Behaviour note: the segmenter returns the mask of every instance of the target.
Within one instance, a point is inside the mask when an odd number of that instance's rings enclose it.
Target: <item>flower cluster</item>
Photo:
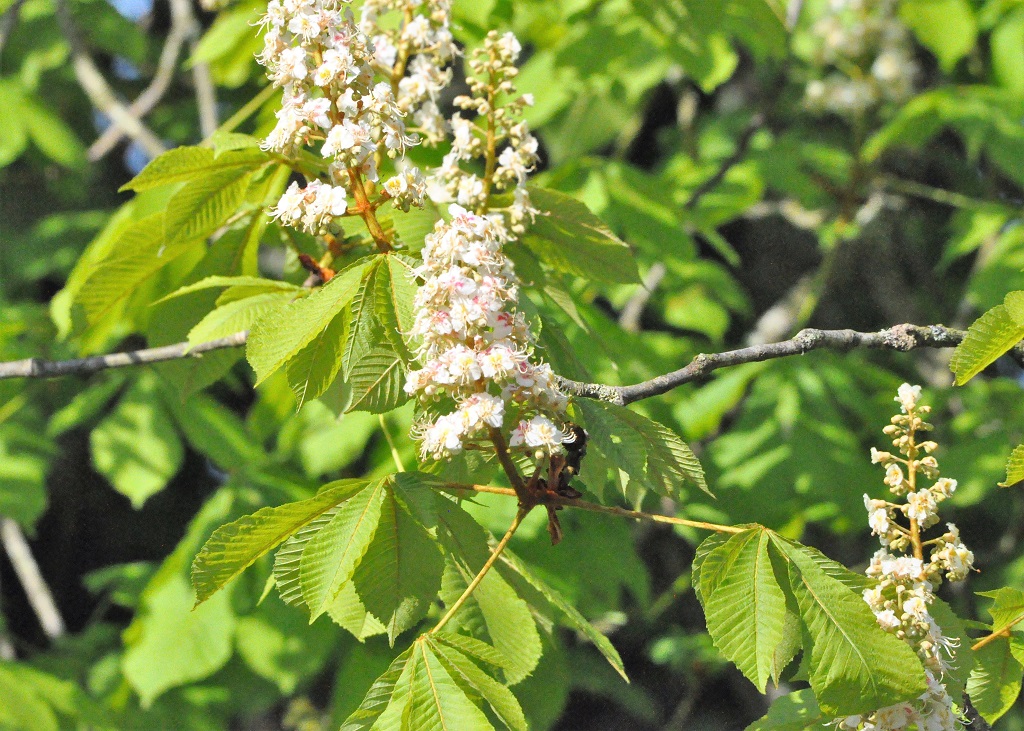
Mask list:
[[[414,426],[424,459],[444,460],[480,439],[490,439],[501,433],[505,424],[515,424],[507,441],[510,449],[541,457],[560,451],[572,437],[561,425],[568,400],[558,389],[551,367],[533,358],[533,340],[525,317],[517,309],[519,281],[503,248],[536,212],[530,206],[524,180],[537,163],[537,142],[519,116],[532,99],[517,95],[513,81],[519,70],[514,66],[522,47],[513,34],[491,32],[468,60],[470,94],[455,98],[456,111],[449,124],[453,145],[432,177],[434,201],[449,203],[450,222],[440,221],[426,238],[417,275],[424,280],[415,299],[417,313],[411,336],[418,342],[417,355],[423,367],[408,374],[405,392],[418,396],[425,408]],[[460,167],[477,159],[483,160],[483,176]],[[462,116],[467,110],[475,113],[473,119]]]
[[[449,30],[449,0],[379,0],[364,3],[358,24],[346,0],[270,0],[262,24],[265,28],[263,51],[257,56],[275,85],[284,88],[282,108],[277,112],[277,124],[262,145],[267,149],[294,156],[302,147],[320,143],[320,154],[327,162],[327,181],[315,181],[304,187],[294,182],[272,212],[281,221],[318,235],[330,229],[338,217],[346,215],[348,196],[365,197],[364,180],[378,181],[378,168],[384,157],[400,158],[408,147],[419,143],[419,132],[430,142],[438,139],[437,95],[450,81],[452,71],[444,68],[456,50]],[[397,206],[407,211],[410,205],[422,205],[427,186],[419,170],[406,168],[384,183],[385,196],[394,199]],[[376,24],[379,16],[387,13],[403,15],[395,30],[381,31]]]
[[[417,355],[424,368],[409,373],[405,390],[427,404],[447,398],[454,402],[454,409],[438,416],[425,411],[416,426],[423,458],[444,459],[461,450],[476,437],[487,437],[490,429],[500,429],[513,411],[518,421],[508,445],[528,452],[552,453],[571,437],[556,423],[566,406],[566,397],[558,391],[549,365],[534,362],[531,334],[523,314],[515,309],[518,298],[518,284],[511,262],[501,250],[510,237],[502,215],[476,215],[453,203],[450,222],[439,222],[425,240],[423,263],[415,272],[425,280],[415,296],[417,314],[411,335],[418,341]]]
[[[452,146],[435,175],[437,192],[431,195],[436,202],[452,202],[472,210],[499,210],[492,204],[493,193],[512,193],[511,200],[502,210],[508,216],[508,225],[512,233],[521,233],[536,212],[531,206],[525,185],[526,178],[538,161],[538,143],[521,117],[522,111],[533,103],[531,95],[516,96],[515,78],[518,73],[515,63],[521,51],[521,45],[512,33],[499,34],[492,30],[468,61],[470,95],[459,95],[454,101],[457,108],[477,115],[471,119],[458,112],[451,118]],[[486,169],[483,176],[462,169],[461,164],[479,158],[485,159]]]
[[[806,86],[805,102],[812,111],[826,111],[846,115],[859,115],[887,101],[896,102],[904,101],[912,95],[918,70],[909,33],[897,16],[897,0],[831,0],[829,11],[814,24],[812,31],[818,45],[813,60],[823,73],[822,77],[811,80]]]
[[[937,448],[935,441],[917,441],[918,434],[933,428],[925,419],[931,407],[918,404],[920,386],[901,385],[896,399],[902,410],[884,430],[900,454],[871,450],[872,462],[886,467],[884,482],[900,503],[863,496],[872,531],[883,544],[873,557],[866,573],[879,580],[877,585],[863,593],[881,628],[912,645],[925,666],[928,689],[918,700],[883,708],[864,716],[851,716],[837,720],[838,729],[866,731],[898,731],[914,727],[928,731],[952,731],[964,728],[940,679],[951,669],[958,641],[945,636],[929,610],[941,580],[962,581],[973,567],[973,554],[962,544],[957,527],[948,523],[946,532],[932,540],[922,541],[922,532],[938,523],[937,506],[956,490],[956,480],[939,477],[939,465],[932,454]],[[931,547],[927,562],[924,556],[924,547]],[[921,483],[922,479],[932,482],[929,487]]]

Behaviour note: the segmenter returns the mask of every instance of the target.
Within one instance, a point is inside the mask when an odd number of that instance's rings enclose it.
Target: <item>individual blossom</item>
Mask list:
[[[918,441],[919,434],[933,428],[924,420],[931,408],[920,404],[921,387],[902,384],[895,399],[901,411],[883,431],[893,440],[899,454],[871,450],[872,462],[886,467],[883,481],[893,494],[906,500],[899,504],[863,496],[872,533],[880,538],[882,547],[874,554],[865,573],[878,581],[862,595],[882,629],[906,641],[915,651],[925,667],[928,690],[915,700],[875,710],[871,713],[835,719],[834,726],[845,731],[899,731],[912,728],[928,731],[959,731],[965,728],[942,681],[955,663],[958,640],[946,635],[930,611],[941,580],[962,581],[973,567],[973,555],[963,544],[956,526],[948,524],[945,534],[925,541],[923,532],[938,523],[939,504],[953,493],[957,481],[939,477],[939,464],[933,456],[921,456],[939,448],[934,441]]]

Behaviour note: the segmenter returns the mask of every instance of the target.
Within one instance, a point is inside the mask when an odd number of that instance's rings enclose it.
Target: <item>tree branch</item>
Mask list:
[[[684,368],[638,384],[620,387],[578,382],[558,377],[559,387],[569,395],[595,399],[623,405],[665,393],[681,385],[704,378],[712,372],[721,368],[803,354],[812,350],[829,349],[845,352],[858,348],[889,350],[907,352],[916,348],[939,348],[954,347],[962,341],[966,333],[940,325],[924,326],[901,324],[878,332],[868,333],[849,330],[828,330],[804,329],[792,339],[780,342],[753,346],[716,354],[699,354]],[[1010,351],[1018,363],[1024,364],[1024,345],[1018,344]]]
[[[716,369],[803,354],[819,348],[847,352],[858,348],[906,352],[919,348],[945,348],[957,346],[964,339],[965,331],[938,325],[923,326],[901,324],[876,332],[805,329],[789,340],[747,347],[715,354],[699,354],[686,366],[678,370],[634,385],[618,386],[579,382],[556,376],[560,388],[568,395],[624,405],[665,393],[679,386],[705,378]],[[43,378],[94,373],[105,369],[196,357],[215,350],[245,345],[248,332],[240,332],[223,338],[193,346],[186,342],[154,348],[62,361],[47,361],[34,358],[9,362],[0,362],[0,380],[29,377]],[[1011,348],[1010,355],[1024,367],[1024,342]]]
[[[149,85],[127,108],[128,113],[136,119],[140,119],[146,115],[155,107],[168,91],[176,71],[178,59],[185,41],[194,33],[195,21],[191,14],[183,16],[181,12],[175,12],[175,4],[171,3],[171,24],[158,60],[155,72]],[[114,148],[127,133],[120,125],[112,124],[104,130],[88,149],[88,159],[92,162],[100,160]]]
[[[22,585],[30,604],[47,636],[52,639],[62,636],[65,631],[65,625],[52,594],[41,573],[25,537],[17,523],[9,518],[1,518],[0,523],[0,540]]]
[[[91,57],[76,27],[66,0],[58,0],[56,6],[56,16],[61,32],[67,40],[71,51],[73,69],[78,82],[94,107],[109,117],[112,123],[120,128],[143,148],[153,158],[166,150],[161,139],[138,120],[118,98]]]
[[[216,340],[196,345],[185,342],[147,349],[61,361],[46,361],[34,358],[4,363],[0,363],[0,380],[25,377],[46,378],[70,375],[91,374],[105,369],[175,360],[186,358],[201,357],[205,353],[221,349],[241,346],[245,344],[248,332],[244,331]]]

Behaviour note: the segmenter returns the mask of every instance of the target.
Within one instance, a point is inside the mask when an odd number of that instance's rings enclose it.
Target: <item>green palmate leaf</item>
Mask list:
[[[505,675],[510,684],[516,684],[528,676],[535,668],[543,650],[535,621],[527,604],[498,572],[490,570],[446,628],[450,633],[464,627],[473,635],[491,644],[506,658]],[[442,584],[442,601],[450,607],[464,591],[490,555],[485,531],[460,507],[449,501],[439,501],[438,515],[441,538],[448,552]]]
[[[188,332],[188,342],[193,345],[211,341],[250,329],[258,320],[269,312],[278,310],[294,298],[294,294],[290,292],[275,291],[228,302],[211,311]]]
[[[233,168],[191,181],[175,193],[169,201],[164,218],[164,237],[168,244],[204,239],[223,225],[242,203],[252,173],[244,168]]]
[[[714,552],[718,548],[730,540],[731,536],[725,533],[715,533],[707,537],[697,548],[692,565],[691,584],[702,607],[706,607],[707,598],[714,589],[720,578],[720,570],[726,555]]]
[[[421,638],[413,645],[413,668],[408,705],[407,716],[403,723],[403,728],[427,731],[492,731],[493,727],[484,714],[466,695],[446,669],[426,640]]]
[[[972,647],[973,640],[968,633],[964,622],[947,603],[936,597],[928,608],[929,612],[941,629],[943,635],[951,639],[957,646],[955,654],[951,661],[951,667],[943,674],[943,683],[951,697],[958,698],[963,694],[974,666],[974,653]]]
[[[257,384],[263,381],[293,357],[330,325],[337,314],[350,303],[357,292],[368,261],[361,260],[335,276],[332,280],[309,296],[291,303],[260,319],[252,329],[247,345],[246,356],[257,375]]]
[[[611,282],[636,283],[640,281],[635,259],[629,247],[612,233],[610,229],[581,202],[565,194],[547,189],[532,187],[530,191],[531,201],[541,212],[522,241],[542,261],[558,271],[588,278]]]
[[[352,634],[355,638],[361,642],[367,638],[387,632],[385,625],[367,611],[358,594],[353,583],[349,582],[343,585],[336,598],[327,610],[328,615],[337,624]]]
[[[393,254],[386,257],[385,263],[380,266],[375,283],[375,313],[383,325],[384,334],[396,352],[400,354],[407,363],[413,359],[405,340],[405,334],[411,331],[414,321],[414,299],[417,288],[412,273],[412,261]]]
[[[770,678],[777,683],[779,675],[795,654],[797,647],[787,648],[793,652],[787,656],[777,653],[784,640],[787,609],[784,591],[776,579],[769,550],[771,544],[769,531],[754,529],[734,536],[714,551],[721,556],[719,570],[720,578],[708,596],[705,608],[708,630],[717,648],[763,693]]]
[[[273,573],[274,581],[281,598],[285,603],[296,606],[306,606],[302,591],[300,579],[300,570],[302,553],[313,537],[339,513],[340,505],[327,511],[299,529],[296,533],[286,540],[275,556]]]
[[[772,548],[788,562],[790,593],[795,598],[803,624],[803,642],[810,683],[822,711],[835,717],[863,713],[921,695],[927,688],[922,666],[910,646],[879,628],[872,613],[860,595],[826,573],[803,547],[772,534]]]
[[[352,391],[351,401],[345,411],[367,411],[373,413],[385,413],[396,408],[409,399],[404,390],[405,371],[402,356],[388,347],[377,347],[363,353],[357,361],[350,363],[348,381]]]
[[[985,592],[979,592],[978,595],[993,599],[993,603],[988,610],[993,619],[993,631],[998,632],[1017,626],[1024,620],[1024,592],[1011,587],[1004,587],[997,590]]]
[[[808,729],[821,729],[832,719],[823,716],[814,697],[813,691],[806,689],[799,691],[793,692],[776,699],[766,715],[746,728],[745,731],[804,731]]]
[[[1006,477],[1004,481],[998,484],[1002,487],[1008,487],[1016,484],[1024,480],[1024,443],[1014,448],[1006,464]]]
[[[655,490],[671,497],[677,495],[682,483],[688,481],[710,495],[702,466],[690,448],[673,432],[665,426],[642,415],[625,409],[622,417],[643,437],[647,454],[647,480]]]
[[[343,586],[351,577],[373,538],[381,515],[381,507],[385,492],[385,481],[376,481],[351,497],[330,521],[311,538],[302,553],[299,570],[299,575],[303,598],[310,610],[312,622],[329,608],[337,597]]]
[[[254,170],[269,161],[270,157],[262,150],[250,148],[222,154],[216,157],[214,151],[206,147],[190,146],[183,146],[172,149],[154,159],[133,179],[121,187],[120,191],[131,190],[138,192],[164,185],[192,180],[201,176],[211,176],[222,172],[239,170],[246,171]]]
[[[582,411],[590,442],[619,469],[641,480],[646,471],[647,455],[643,438],[622,419],[622,408],[607,408],[605,403],[587,399],[580,399],[574,405]]]
[[[2,662],[0,666],[0,728],[23,729],[27,731],[59,731],[60,723],[52,707],[26,684],[20,673],[21,668],[17,664]]]
[[[253,276],[227,276],[215,275],[206,277],[199,281],[182,287],[158,300],[155,304],[177,297],[211,288],[245,287],[259,290],[253,294],[276,290],[280,291],[299,292],[301,288],[288,282]]]
[[[519,703],[509,689],[482,670],[473,660],[439,637],[428,636],[426,641],[434,654],[463,691],[481,697],[504,725],[514,731],[527,731],[526,719]]]
[[[1024,338],[1024,324],[1015,320],[1013,315],[1018,314],[1016,300],[1011,298],[1012,293],[1006,297],[1012,304],[1011,308],[1005,303],[992,308],[985,313],[970,326],[964,340],[955,349],[950,364],[957,385],[962,385],[983,370]]]
[[[340,731],[365,731],[375,726],[380,729],[390,728],[395,729],[400,725],[385,726],[377,723],[388,707],[393,704],[403,707],[407,701],[410,660],[415,649],[415,644],[396,657],[385,673],[373,683],[357,710],[352,713],[342,725]],[[400,724],[401,714],[399,710],[398,716]]]
[[[441,579],[444,563],[438,545],[426,528],[414,516],[393,487],[389,487],[384,497],[378,527],[368,548],[352,577],[355,590],[366,610],[386,626],[392,646],[397,635],[418,623],[426,614],[441,585]]]
[[[343,310],[309,343],[293,357],[287,366],[287,376],[289,385],[296,397],[296,409],[300,408],[308,401],[319,397],[331,386],[341,369],[343,349],[346,338],[348,326],[347,311]]]
[[[173,421],[157,391],[157,384],[151,376],[140,378],[121,400],[118,405],[90,434],[90,445],[93,462],[97,470],[110,480],[115,489],[129,498],[135,508],[140,508],[149,497],[163,489],[180,468],[184,457],[184,449]]]
[[[621,657],[608,638],[589,622],[564,596],[534,574],[524,563],[506,549],[500,558],[502,563],[521,577],[544,597],[561,615],[570,627],[581,634],[593,643],[609,663],[622,678],[629,682]]]
[[[384,325],[378,316],[377,297],[378,290],[377,283],[378,276],[388,278],[388,265],[379,258],[373,260],[365,269],[358,287],[351,300],[351,320],[344,351],[345,373],[349,374],[356,363],[373,349],[389,344]]]
[[[1024,640],[1016,636],[997,638],[974,652],[975,665],[966,686],[966,691],[976,709],[987,722],[993,723],[1005,714],[1013,705],[1020,694],[1024,672],[1024,666],[1021,661],[1024,657]]]
[[[709,493],[701,465],[687,445],[673,432],[663,425],[624,407],[599,401],[581,400],[576,405],[583,412],[587,428],[596,447],[616,466],[630,475],[630,479],[641,483],[668,497],[678,498],[683,484],[688,482]]]
[[[83,307],[87,323],[95,324],[117,305],[129,297],[145,282],[157,272],[196,245],[196,241],[190,241],[167,244],[163,236],[163,213],[158,213],[143,218],[125,229],[111,249],[110,255],[97,264],[76,295],[75,301]]]
[[[196,557],[192,567],[192,578],[198,605],[239,575],[259,558],[275,548],[304,526],[367,487],[368,483],[363,480],[342,480],[327,486],[311,499],[273,507],[264,508],[251,515],[245,516],[216,530]]]
[[[977,38],[977,24],[970,3],[966,0],[907,0],[900,5],[900,16],[914,31],[921,43],[935,54],[945,71],[951,71],[958,61],[970,52],[975,46]]]

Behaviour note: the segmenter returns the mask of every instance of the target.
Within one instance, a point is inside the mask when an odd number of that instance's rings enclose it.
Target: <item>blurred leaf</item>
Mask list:
[[[558,271],[603,281],[633,283],[640,282],[635,260],[628,246],[614,235],[601,220],[594,216],[584,204],[562,193],[547,189],[530,187],[531,202],[543,213],[538,215],[522,241],[539,259]]]
[[[817,729],[831,720],[823,715],[810,689],[791,692],[786,695],[775,699],[766,715],[746,728],[745,731],[805,731],[812,728]]]
[[[977,38],[977,27],[973,11],[967,0],[906,0],[900,4],[900,16],[911,28],[922,44],[935,54],[944,70],[948,72],[954,68],[957,62],[974,48]]]
[[[1022,293],[1012,293],[1006,297],[1008,304],[999,305],[987,311],[970,326],[964,339],[955,349],[950,364],[957,385],[962,385],[979,373],[1019,342],[1024,336],[1024,316],[1019,323],[1013,315],[1021,315],[1019,307],[1013,307],[1020,302],[1014,300],[1013,296]]]
[[[91,455],[96,469],[110,481],[114,488],[129,498],[137,510],[149,497],[163,489],[180,468],[184,457],[184,450],[173,421],[157,392],[154,376],[140,378],[125,395],[114,410],[90,434]]]
[[[998,484],[1002,487],[1008,487],[1016,484],[1024,479],[1024,443],[1014,448],[1006,464],[1006,477],[1004,481]]]
[[[202,603],[253,564],[257,559],[275,548],[311,521],[350,498],[367,486],[367,482],[359,480],[345,480],[327,486],[314,497],[303,501],[265,508],[217,529],[194,560],[192,567],[192,580],[197,596],[197,604]]]

